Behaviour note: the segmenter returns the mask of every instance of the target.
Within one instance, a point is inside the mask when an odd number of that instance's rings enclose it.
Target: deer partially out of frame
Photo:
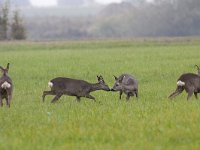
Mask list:
[[[9,107],[10,107],[11,99],[12,99],[13,85],[11,78],[8,75],[9,67],[9,63],[8,63],[6,68],[4,68],[0,66],[0,70],[2,71],[2,75],[0,79],[0,107],[4,106],[3,105],[3,100],[5,97],[7,105]]]
[[[200,93],[200,68],[196,65],[197,66],[198,74],[190,73],[183,74],[178,78],[177,83],[177,87],[175,91],[176,92],[174,92],[168,97],[171,99],[172,99],[181,93],[185,90],[188,93],[187,100],[194,94],[196,99],[198,99],[198,95],[196,94]]]

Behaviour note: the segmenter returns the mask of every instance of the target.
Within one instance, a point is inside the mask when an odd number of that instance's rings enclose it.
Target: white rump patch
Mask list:
[[[6,81],[1,85],[1,88],[6,89],[11,87],[11,84]]]
[[[183,82],[179,80],[177,83],[178,86],[185,86],[185,82]]]
[[[48,85],[51,89],[53,87],[53,83],[49,81],[48,84]]]

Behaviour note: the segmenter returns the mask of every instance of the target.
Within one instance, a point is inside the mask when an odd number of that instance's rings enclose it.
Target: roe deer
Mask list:
[[[189,99],[193,94],[193,92],[197,100],[198,98],[197,94],[200,93],[200,76],[197,74],[189,73],[185,73],[187,74],[183,74],[178,78],[177,83],[177,87],[175,91],[175,92],[172,93],[169,97],[169,99],[172,99],[181,93],[185,90],[188,94],[187,99],[188,101]]]
[[[95,100],[95,97],[91,96],[90,93],[91,92],[98,90],[101,90],[110,91],[109,87],[108,86],[104,81],[103,77],[100,75],[101,76],[97,76],[98,82],[93,84],[83,80],[74,79],[70,78],[60,77],[52,79],[48,84],[51,89],[50,91],[44,91],[43,94],[43,103],[46,95],[55,95],[55,96],[51,102],[54,103],[63,95],[75,96],[78,102],[80,102],[80,98],[83,97],[84,97]]]
[[[127,95],[126,99],[129,100],[130,96],[134,96],[135,95],[138,99],[138,81],[131,75],[127,74],[123,74],[117,78],[118,77],[114,76],[116,82],[115,83],[112,89],[110,90],[113,91],[120,91],[120,98],[119,96],[120,100],[123,92],[124,93]]]
[[[7,105],[9,108],[10,106],[11,100],[12,98],[13,86],[11,78],[8,75],[9,67],[9,63],[8,63],[6,68],[4,68],[0,66],[0,68],[3,74],[0,79],[0,107],[4,106],[3,105],[3,101],[2,101],[5,97]]]

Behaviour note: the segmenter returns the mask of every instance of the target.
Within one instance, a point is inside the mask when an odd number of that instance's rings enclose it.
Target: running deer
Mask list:
[[[0,107],[4,106],[3,105],[3,101],[2,101],[5,97],[7,105],[9,108],[10,106],[10,105],[12,97],[13,86],[11,78],[8,75],[9,67],[9,63],[8,63],[6,68],[4,70],[4,68],[0,66],[1,72],[2,70],[2,75],[0,79]]]
[[[110,90],[113,91],[119,91],[120,93],[120,98],[119,96],[120,100],[122,95],[124,92],[127,96],[126,98],[128,101],[130,97],[135,95],[138,99],[138,81],[131,75],[127,74],[123,74],[117,78],[118,77],[114,76],[116,82],[115,83],[112,89]]]
[[[189,99],[193,94],[194,93],[196,99],[198,99],[198,98],[197,94],[200,93],[200,75],[199,68],[197,65],[198,73],[198,74],[189,73],[183,74],[178,78],[177,83],[177,87],[175,91],[175,92],[172,93],[169,97],[169,99],[172,99],[181,93],[185,90],[187,92],[188,96],[187,95],[187,100],[189,100]]]
[[[83,97],[91,99],[95,101],[95,97],[91,96],[90,93],[91,92],[98,90],[101,90],[110,91],[109,87],[108,86],[104,81],[103,77],[100,75],[101,76],[97,76],[98,82],[93,84],[83,80],[74,79],[70,78],[60,77],[52,79],[48,84],[51,89],[50,91],[44,91],[43,94],[43,103],[45,100],[45,96],[48,95],[55,95],[55,96],[51,102],[54,103],[59,99],[62,95],[75,96],[78,102],[80,102],[80,98]]]

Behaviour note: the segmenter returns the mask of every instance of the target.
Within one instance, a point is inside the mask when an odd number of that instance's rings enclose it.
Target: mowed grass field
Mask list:
[[[178,149],[185,150],[200,149],[200,100],[196,100],[194,95],[191,100],[187,101],[185,92],[172,101],[168,100],[169,94],[175,90],[177,78],[183,73],[190,72],[196,73],[195,63],[200,65],[200,40],[177,40],[163,40],[159,41],[149,40],[145,41],[139,40],[82,41],[72,42],[4,42],[0,43],[0,66],[6,66],[7,62],[10,62],[10,74],[14,83],[14,90],[11,108],[7,108],[4,100],[4,107],[0,109],[0,150],[48,150],[85,149],[89,150],[100,149],[140,149],[165,150]],[[47,85],[48,81],[55,77],[61,76],[82,79],[93,83],[97,82],[96,76],[101,74],[108,85],[112,87],[115,81],[113,75],[118,76],[123,73],[129,73],[134,75],[139,81],[139,99],[133,98],[127,103],[125,99],[125,95],[123,95],[123,100],[119,101],[119,93],[115,92],[97,91],[91,94],[96,98],[97,102],[82,97],[81,103],[76,102],[75,97],[64,96],[55,104],[51,104],[52,96],[47,96],[44,104],[41,97],[43,90],[49,90]]]

